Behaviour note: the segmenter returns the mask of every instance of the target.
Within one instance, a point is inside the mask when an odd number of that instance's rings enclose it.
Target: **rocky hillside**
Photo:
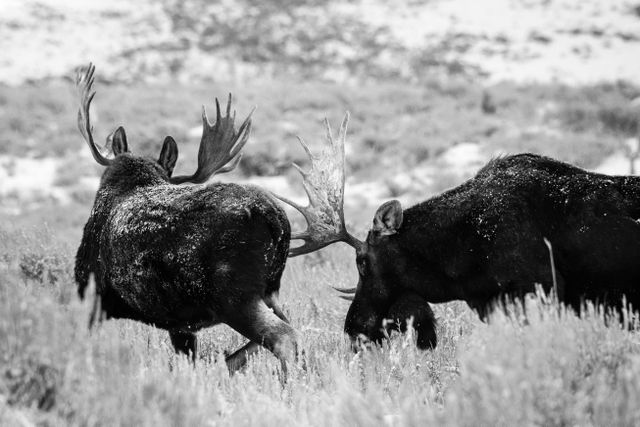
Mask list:
[[[90,60],[99,64],[103,77],[117,81],[177,79],[188,83],[196,79],[242,80],[258,76],[298,75],[337,80],[390,77],[414,81],[446,75],[488,81],[505,80],[546,82],[557,81],[574,84],[621,80],[640,82],[640,2],[636,0],[462,0],[400,1],[363,0],[346,2],[299,0],[295,2],[280,0],[143,0],[135,2],[120,0],[3,0],[0,22],[0,82],[13,85],[27,81],[68,75],[73,68]]]

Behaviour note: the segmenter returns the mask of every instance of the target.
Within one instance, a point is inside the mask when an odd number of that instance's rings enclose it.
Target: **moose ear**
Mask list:
[[[402,224],[403,220],[403,214],[402,207],[399,201],[394,200],[383,203],[378,209],[373,220],[373,230],[383,236],[395,234]]]
[[[124,128],[120,126],[109,136],[107,140],[111,140],[112,149],[114,156],[117,156],[124,153],[128,152],[128,147],[126,134]]]
[[[166,171],[168,176],[171,177],[174,168],[178,158],[178,149],[177,144],[171,136],[167,136],[164,140],[159,159],[158,160],[158,164]]]

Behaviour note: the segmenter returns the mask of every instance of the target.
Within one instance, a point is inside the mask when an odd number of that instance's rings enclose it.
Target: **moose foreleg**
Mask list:
[[[196,360],[197,342],[197,338],[195,333],[174,330],[169,332],[171,342],[177,354],[178,353],[182,353],[186,355],[190,355],[194,364]]]

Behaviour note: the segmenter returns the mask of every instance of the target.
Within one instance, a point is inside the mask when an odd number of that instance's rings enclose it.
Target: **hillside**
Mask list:
[[[372,0],[341,2],[336,1],[226,0],[211,2],[200,0],[145,0],[133,3],[122,0],[75,0],[60,2],[53,0],[4,0],[0,17],[0,82],[15,85],[31,80],[68,76],[72,69],[91,60],[100,66],[103,78],[113,81],[181,81],[233,79],[240,81],[266,75],[276,78],[285,74],[305,75],[337,81],[390,77],[419,82],[427,78],[458,76],[476,81],[559,82],[573,85],[617,80],[640,81],[637,69],[640,56],[640,3],[632,0],[585,1],[577,0],[493,0],[478,2],[462,0],[398,1],[388,2]]]

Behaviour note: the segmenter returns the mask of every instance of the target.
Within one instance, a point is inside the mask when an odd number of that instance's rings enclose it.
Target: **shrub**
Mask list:
[[[21,255],[19,262],[20,272],[25,279],[32,280],[41,283],[48,283],[55,284],[64,276],[67,271],[67,260],[58,254],[45,254],[29,252]]]
[[[29,407],[35,407],[43,411],[48,411],[52,409],[56,403],[60,375],[57,369],[47,364],[29,360],[19,366],[9,367],[5,367],[2,374],[0,386],[6,390],[7,396],[7,402],[11,405],[19,405]]]

